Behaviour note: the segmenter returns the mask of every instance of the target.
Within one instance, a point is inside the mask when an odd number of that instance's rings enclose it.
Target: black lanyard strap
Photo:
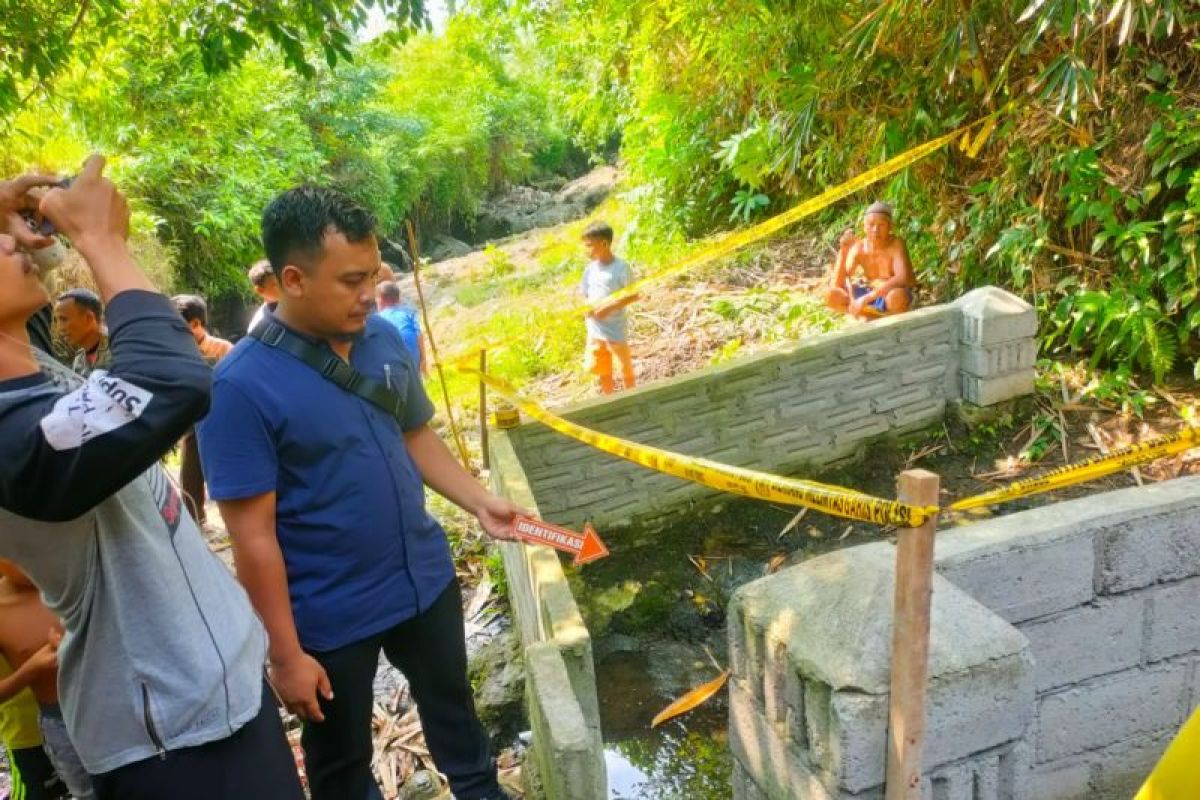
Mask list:
[[[406,400],[401,395],[384,384],[363,375],[335,354],[314,344],[271,319],[264,319],[247,334],[268,346],[285,352],[303,363],[340,388],[374,404],[395,418],[398,423],[402,423]]]

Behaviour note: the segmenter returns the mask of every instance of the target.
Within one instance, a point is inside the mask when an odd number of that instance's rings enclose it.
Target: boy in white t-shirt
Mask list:
[[[613,229],[605,223],[596,221],[583,232],[582,240],[591,260],[585,269],[581,283],[580,290],[592,307],[585,319],[588,337],[585,355],[585,368],[598,377],[601,394],[608,394],[614,392],[613,357],[620,365],[624,389],[632,389],[637,384],[628,339],[628,323],[625,308],[640,297],[636,293],[610,303],[602,303],[604,299],[633,283],[632,271],[625,261],[615,256],[612,251]]]

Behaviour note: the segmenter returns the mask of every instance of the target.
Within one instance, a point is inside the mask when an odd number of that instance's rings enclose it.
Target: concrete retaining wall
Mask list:
[[[512,607],[526,660],[526,703],[535,740],[527,764],[537,783],[536,795],[549,800],[606,800],[608,795],[590,638],[566,580],[559,558],[550,548],[502,542],[501,549]],[[506,436],[495,436],[491,438],[492,489],[538,515],[538,508]]]
[[[1124,800],[1132,795],[1200,698],[1200,477],[1102,494],[938,533],[933,608],[924,796],[937,800]],[[732,661],[731,742],[737,759],[735,798],[754,800],[793,798],[882,798],[885,762],[894,547],[879,543],[826,555],[743,587],[732,601],[729,618]]]
[[[613,435],[730,464],[784,474],[799,474],[808,468],[855,457],[868,442],[883,436],[921,429],[943,418],[947,402],[961,399],[983,406],[1033,391],[1036,315],[1029,305],[1002,290],[989,287],[970,292],[954,304],[927,308],[827,335],[608,398],[591,401],[560,411],[568,419]],[[556,523],[580,526],[586,519],[607,527],[649,523],[674,513],[710,491],[703,487],[651,472],[568,439],[534,422],[510,432],[511,442],[540,511]]]

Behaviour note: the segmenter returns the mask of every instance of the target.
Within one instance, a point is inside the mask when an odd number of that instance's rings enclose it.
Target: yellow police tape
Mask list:
[[[1188,800],[1200,797],[1200,750],[1200,708],[1198,708],[1182,728],[1133,800]]]
[[[1200,445],[1200,429],[1188,426],[1177,433],[1163,436],[1051,471],[1043,475],[1028,479],[1016,481],[1002,488],[955,502],[949,508],[957,511],[992,505],[1089,481],[1125,470],[1137,465],[1160,458],[1180,453]]]
[[[647,468],[722,491],[765,500],[812,508],[840,517],[907,528],[918,527],[941,511],[938,507],[918,507],[906,503],[878,498],[850,489],[805,480],[786,478],[647,446],[589,429],[557,416],[539,404],[522,396],[514,384],[464,364],[456,365],[460,371],[474,375],[534,419],[571,438]],[[948,510],[959,511],[988,506],[1093,480],[1200,446],[1200,428],[1189,426],[1180,431],[1131,446],[953,503]],[[516,426],[513,418],[505,427]]]
[[[595,431],[565,420],[532,401],[524,398],[511,383],[460,363],[458,370],[478,376],[486,385],[506,397],[532,418],[557,431],[600,450],[656,471],[722,491],[759,499],[812,508],[835,516],[883,525],[917,528],[939,512],[936,507],[920,507],[896,501],[877,498],[853,490],[797,479],[790,479],[646,446]]]
[[[741,248],[764,239],[804,218],[811,216],[855,193],[914,164],[961,137],[967,137],[966,151],[972,158],[990,135],[1000,114],[1007,107],[949,133],[912,148],[864,172],[761,223],[733,233],[669,266],[643,278],[599,301],[567,307],[558,313],[564,316],[580,316],[636,294],[649,284],[688,269],[693,269],[725,256]],[[471,358],[475,358],[480,350],[495,349],[525,337],[520,334],[474,345],[447,359],[452,364]],[[972,145],[968,132],[980,125],[984,126]]]

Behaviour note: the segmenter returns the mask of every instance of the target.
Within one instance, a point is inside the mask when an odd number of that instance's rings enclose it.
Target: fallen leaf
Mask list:
[[[725,684],[730,674],[728,669],[716,678],[691,690],[673,702],[654,717],[651,723],[652,728],[664,722],[694,709],[705,702],[718,692]]]
[[[807,533],[810,538],[819,539],[823,538],[824,535],[821,530],[814,526],[809,526]]]
[[[773,574],[779,570],[781,566],[785,563],[787,558],[786,554],[777,554],[771,558],[766,567],[766,574],[768,575]]]

